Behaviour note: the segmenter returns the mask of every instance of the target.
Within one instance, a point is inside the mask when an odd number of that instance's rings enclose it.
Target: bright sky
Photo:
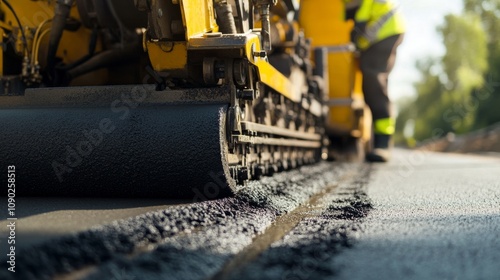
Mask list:
[[[445,15],[449,13],[460,13],[463,8],[463,4],[462,0],[448,0],[444,1],[432,0],[399,0],[401,9],[406,18],[407,28],[403,44],[398,48],[398,52],[396,64],[390,77],[389,93],[391,100],[395,101],[402,97],[411,96],[417,94],[413,88],[413,83],[419,79],[419,74],[415,67],[415,62],[420,58],[424,58],[429,56],[438,57],[445,53],[442,41],[436,30],[437,26],[443,23]]]

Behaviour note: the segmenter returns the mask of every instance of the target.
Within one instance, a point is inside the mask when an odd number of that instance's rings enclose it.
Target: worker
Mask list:
[[[360,52],[360,68],[363,75],[362,89],[364,93],[365,101],[372,112],[374,135],[372,151],[367,154],[366,159],[372,162],[385,162],[390,159],[392,143],[392,136],[395,130],[395,120],[391,110],[391,105],[388,94],[388,77],[395,63],[397,47],[401,44],[405,30],[405,25],[401,14],[398,10],[397,4],[392,0],[344,0],[346,7],[346,19],[353,19],[355,23],[351,38]]]

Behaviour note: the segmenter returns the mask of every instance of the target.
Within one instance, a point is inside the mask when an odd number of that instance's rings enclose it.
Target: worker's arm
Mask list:
[[[356,12],[354,17],[355,25],[353,30],[351,34],[351,41],[355,43],[357,43],[358,39],[358,37],[365,33],[366,31],[367,22],[370,20],[371,16],[372,8],[374,0],[361,0],[360,6],[359,7]]]
[[[361,3],[361,4],[355,15],[355,22],[359,22],[360,23],[362,22],[366,23],[371,17],[372,8],[374,1],[375,0],[362,0]]]
[[[345,20],[354,20],[355,16],[361,5],[362,0],[344,0],[345,8]]]

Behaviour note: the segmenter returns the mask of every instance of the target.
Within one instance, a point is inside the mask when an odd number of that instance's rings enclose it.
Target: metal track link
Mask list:
[[[310,141],[291,139],[273,138],[269,138],[254,136],[242,135],[237,136],[237,141],[241,143],[258,144],[270,145],[277,146],[296,147],[307,148],[321,148],[321,142],[317,141]]]
[[[302,132],[296,131],[289,129],[260,124],[256,123],[248,122],[241,122],[242,130],[251,132],[271,134],[274,135],[278,135],[293,138],[303,139],[315,141],[320,141],[322,137],[321,135]]]
[[[247,108],[246,113],[232,132],[230,143],[235,147],[231,151],[238,163],[231,166],[231,173],[234,179],[240,184],[244,184],[247,179],[259,179],[262,175],[271,176],[275,173],[295,168],[305,164],[309,164],[319,161],[321,157],[321,149],[323,145],[323,138],[321,129],[322,118],[317,116],[312,112],[310,107],[304,107],[302,103],[296,103],[271,89],[264,86],[259,89],[262,94],[259,98],[240,105],[241,108]]]

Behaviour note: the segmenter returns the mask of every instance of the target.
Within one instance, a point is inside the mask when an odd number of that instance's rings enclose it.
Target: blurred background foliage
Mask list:
[[[395,137],[397,143],[413,146],[418,142],[426,139],[442,137],[449,133],[461,134],[489,126],[500,121],[500,0],[464,0],[464,12],[459,15],[447,15],[443,24],[437,29],[443,40],[446,51],[442,57],[424,59],[417,62],[417,68],[422,78],[414,84],[418,96],[398,101],[399,112],[396,125],[397,131]]]

